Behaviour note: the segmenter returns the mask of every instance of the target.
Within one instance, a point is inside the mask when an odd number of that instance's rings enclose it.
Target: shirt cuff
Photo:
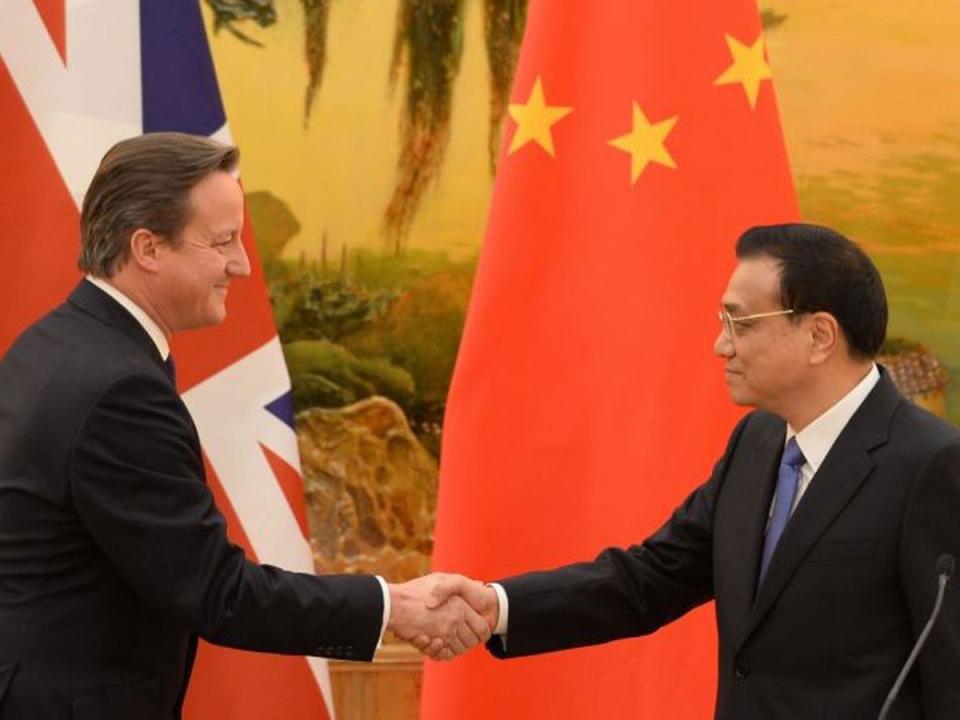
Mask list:
[[[502,586],[496,582],[488,584],[495,590],[498,599],[499,611],[497,623],[493,631],[494,635],[506,636],[508,627],[508,617],[509,611],[507,594]]]
[[[377,644],[377,648],[381,647],[383,641],[383,637],[387,628],[391,612],[391,603],[389,590],[385,579],[377,574],[376,579],[380,584],[383,596],[383,614],[380,635]]]

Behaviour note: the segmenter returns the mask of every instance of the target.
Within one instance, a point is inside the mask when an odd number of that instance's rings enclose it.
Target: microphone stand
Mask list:
[[[877,719],[886,720],[892,706],[907,676],[932,629],[941,607],[945,591],[946,584],[953,572],[954,561],[951,556],[939,556],[937,563],[937,569],[940,573],[938,579],[938,590],[933,610],[929,619],[915,644],[913,649],[889,693]]]

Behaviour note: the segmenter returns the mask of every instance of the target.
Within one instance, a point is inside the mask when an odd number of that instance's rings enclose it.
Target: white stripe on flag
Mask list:
[[[295,432],[266,409],[266,405],[289,391],[291,387],[279,340],[275,336],[271,341],[184,393],[183,398],[197,426],[203,448],[238,517],[259,561],[302,572],[314,573],[312,553],[293,512],[260,447],[261,443],[299,471],[299,457]],[[307,662],[324,696],[330,717],[334,720],[332,693],[326,659],[308,657]]]
[[[295,432],[266,410],[265,406],[291,389],[278,338],[274,337],[271,341],[190,389],[182,396],[197,425],[202,445],[221,483],[243,524],[244,529],[260,561],[300,571],[313,572],[313,566],[310,548],[300,529],[295,516],[260,447],[261,443],[299,469]]]
[[[0,53],[71,194],[78,207],[103,154],[119,140],[140,134],[142,130],[142,109],[140,63],[116,59],[140,58],[139,3],[130,0],[66,1],[67,62],[65,66],[32,0],[0,0]]]

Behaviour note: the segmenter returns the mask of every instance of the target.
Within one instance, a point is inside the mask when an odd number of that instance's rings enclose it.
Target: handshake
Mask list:
[[[496,591],[491,587],[461,575],[434,573],[404,583],[388,584],[391,608],[387,627],[400,639],[411,644],[423,654],[435,660],[449,660],[488,640],[498,623],[499,605]]]

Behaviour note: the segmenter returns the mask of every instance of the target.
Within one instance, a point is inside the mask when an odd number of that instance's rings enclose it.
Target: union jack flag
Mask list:
[[[0,355],[21,330],[64,299],[79,278],[75,264],[79,243],[79,204],[102,155],[115,141],[145,132],[175,130],[231,141],[198,0],[0,0],[0,253],[0,282],[5,300],[0,319]],[[299,571],[313,572],[302,491],[290,385],[248,222],[243,237],[253,268],[252,277],[231,288],[229,318],[223,325],[174,340],[180,391],[197,424],[204,448],[207,478],[230,525],[231,540],[244,547],[251,558]],[[333,717],[327,664],[322,659],[255,654],[201,645],[186,706],[186,717],[258,718],[269,717],[302,718]]]

